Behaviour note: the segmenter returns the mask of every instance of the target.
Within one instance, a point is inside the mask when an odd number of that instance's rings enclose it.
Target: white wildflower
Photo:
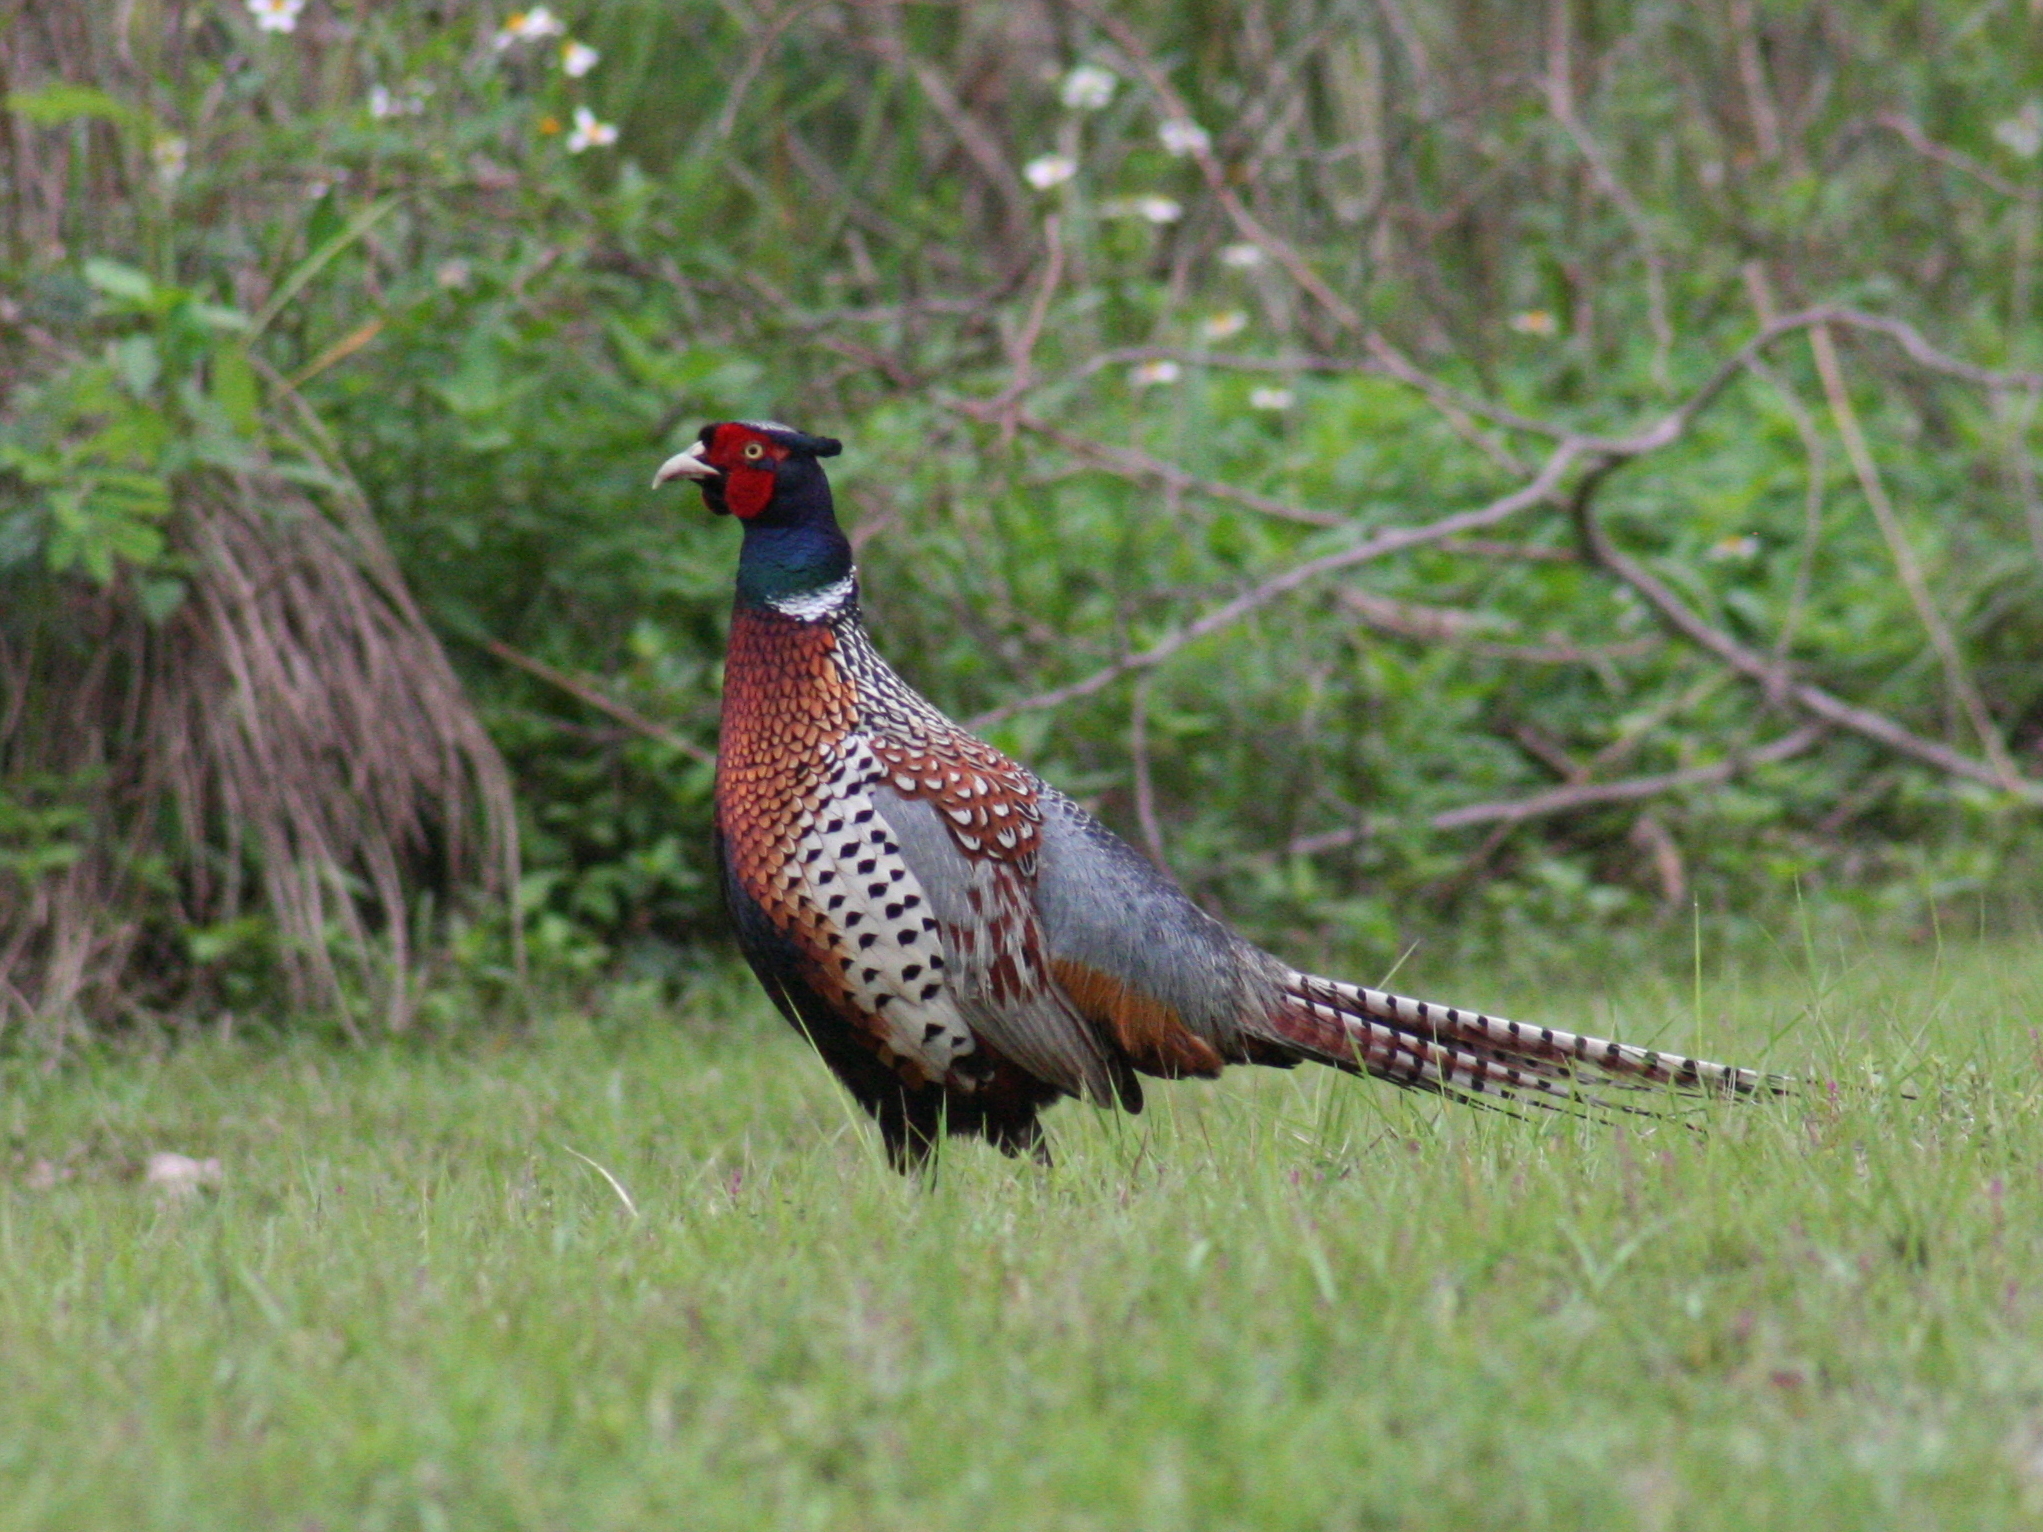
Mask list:
[[[247,0],[248,8],[259,31],[288,34],[294,31],[307,0]]]
[[[1065,155],[1045,155],[1031,160],[1022,169],[1023,178],[1033,189],[1045,191],[1070,181],[1076,174],[1078,167],[1076,161]]]
[[[1534,309],[1513,314],[1507,321],[1508,327],[1515,332],[1532,336],[1549,337],[1558,332],[1558,321],[1552,312],[1542,309]]]
[[[1224,341],[1242,333],[1248,326],[1248,316],[1241,310],[1235,309],[1218,312],[1209,316],[1201,322],[1200,331],[1202,337],[1210,341]]]
[[[2025,159],[2035,158],[2043,146],[2043,105],[2032,99],[2024,105],[2016,115],[1995,125],[1993,132],[1994,139],[2019,157]]]
[[[1166,151],[1176,157],[1205,152],[1210,146],[1210,136],[1202,127],[1188,119],[1167,119],[1159,125],[1159,140]]]
[[[167,135],[156,138],[151,145],[151,157],[159,182],[167,188],[171,186],[184,175],[188,165],[189,155],[188,141],[181,136]]]
[[[567,40],[561,47],[561,68],[569,78],[580,78],[588,74],[600,60],[600,52],[592,47],[575,40]]]
[[[434,273],[438,285],[444,289],[459,290],[466,288],[472,280],[472,269],[469,262],[458,257],[441,262]]]
[[[1129,374],[1130,385],[1139,389],[1173,383],[1179,379],[1181,371],[1178,362],[1167,359],[1156,359],[1137,364]]]
[[[1726,536],[1710,547],[1707,555],[1714,561],[1748,561],[1757,557],[1762,550],[1762,544],[1756,536],[1750,534]]]
[[[500,52],[519,41],[531,41],[564,35],[565,26],[546,6],[539,6],[527,11],[515,12],[508,17],[493,39],[493,46]]]
[[[1234,269],[1249,269],[1261,265],[1265,258],[1263,250],[1257,244],[1242,242],[1223,246],[1219,253],[1219,258],[1223,266]]]
[[[1263,386],[1251,390],[1248,401],[1252,409],[1263,411],[1282,411],[1290,408],[1295,400],[1291,388]]]
[[[402,91],[394,91],[380,84],[371,86],[367,100],[367,107],[372,119],[385,120],[405,115],[418,116],[424,112],[426,87],[418,84],[407,85]]]
[[[174,1197],[189,1196],[208,1186],[218,1186],[223,1179],[222,1162],[217,1158],[196,1159],[179,1153],[165,1151],[151,1154],[147,1160],[144,1175],[145,1182]]]
[[[1183,217],[1184,209],[1175,199],[1157,195],[1147,195],[1138,197],[1114,198],[1101,203],[1098,210],[1102,217],[1140,217],[1154,224],[1163,225],[1178,221]]]
[[[1101,109],[1109,104],[1119,82],[1116,74],[1096,64],[1084,64],[1075,68],[1065,77],[1060,89],[1060,98],[1064,106],[1072,110],[1093,111]]]
[[[565,141],[566,150],[573,155],[589,148],[607,146],[615,143],[618,137],[616,125],[599,121],[586,106],[576,106],[573,113],[574,127]]]

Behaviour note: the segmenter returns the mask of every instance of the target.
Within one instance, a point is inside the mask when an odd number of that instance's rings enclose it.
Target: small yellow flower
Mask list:
[[[1518,333],[1548,338],[1558,333],[1558,323],[1554,313],[1541,309],[1525,311],[1512,315],[1507,322],[1509,328]]]
[[[537,130],[541,135],[550,136],[562,132],[562,126],[558,119],[550,114],[544,114],[538,119]]]
[[[1248,317],[1242,310],[1232,309],[1212,314],[1200,323],[1201,336],[1210,341],[1224,341],[1242,333],[1248,326]]]

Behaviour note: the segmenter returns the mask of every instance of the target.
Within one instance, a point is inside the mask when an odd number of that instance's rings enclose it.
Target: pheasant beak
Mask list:
[[[705,444],[699,442],[671,457],[660,466],[653,480],[653,487],[657,488],[677,478],[704,480],[720,477],[721,471],[700,457]]]

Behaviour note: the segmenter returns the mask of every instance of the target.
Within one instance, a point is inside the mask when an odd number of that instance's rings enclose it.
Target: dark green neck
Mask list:
[[[798,457],[781,464],[772,501],[761,515],[745,523],[743,545],[737,573],[737,597],[741,605],[759,606],[796,600],[837,584],[853,572],[852,548],[837,524],[830,488],[821,467],[812,459]]]

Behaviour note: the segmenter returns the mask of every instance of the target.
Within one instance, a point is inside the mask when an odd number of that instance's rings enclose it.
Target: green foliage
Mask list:
[[[1582,7],[1418,6],[1407,21],[1339,5],[1141,7],[1117,35],[1090,12],[860,7],[759,18],[711,4],[594,3],[560,12],[595,66],[571,75],[563,36],[509,36],[507,15],[446,8],[316,5],[290,34],[257,32],[243,6],[169,2],[92,76],[23,55],[11,100],[33,153],[95,192],[16,206],[7,283],[21,323],[78,338],[73,359],[8,399],[9,500],[0,559],[166,583],[152,476],[231,453],[256,420],[332,438],[516,772],[542,948],[668,970],[719,921],[704,852],[710,775],[676,740],[711,749],[732,537],[683,496],[648,494],[649,468],[706,418],[782,414],[847,439],[839,473],[883,649],[941,703],[966,716],[1008,708],[1140,651],[1298,563],[1492,500],[1525,482],[1547,441],[1484,408],[1614,436],[1656,421],[1776,311],[1830,300],[1898,316],[1978,365],[2016,369],[2037,358],[2036,18],[2024,10]],[[1678,934],[1694,901],[1749,917],[1757,938],[1801,895],[1919,932],[1934,904],[2020,884],[2037,859],[2033,809],[1838,730],[1799,754],[1699,784],[1496,827],[1435,819],[1579,782],[1697,772],[1778,737],[1795,721],[1580,557],[1576,527],[1546,504],[1465,545],[1430,545],[1318,580],[1181,649],[1143,681],[1144,759],[1134,752],[1132,680],[998,721],[994,735],[1137,837],[1146,829],[1199,894],[1270,938],[1391,958],[1406,944],[1659,924]],[[1925,737],[1978,754],[1798,335],[1783,339],[1678,440],[1614,473],[1596,503],[1613,539],[1720,630]],[[1850,396],[1963,665],[2019,767],[2043,762],[2043,515],[2032,468],[2033,393],[1922,369],[1874,335],[1838,330]],[[1159,136],[1180,110],[1209,132],[1218,181]],[[1073,65],[1107,66],[1118,82],[1096,109],[1059,98]],[[1384,347],[1424,367],[1431,394],[1387,373]],[[591,688],[660,729],[639,731],[585,700]],[[1038,191],[1025,167],[1067,157],[1071,176]]]
[[[2043,1138],[2030,1029],[2043,989],[2034,931],[2021,944],[1897,956],[1880,944],[1824,944],[1769,975],[1636,968],[1578,1001],[1547,977],[1407,975],[1426,991],[1551,1023],[1580,1021],[1836,1080],[1803,1099],[1720,1111],[1708,1132],[1590,1129],[1445,1109],[1323,1071],[1252,1071],[1156,1088],[1141,1119],[1065,1104],[1049,1120],[1059,1164],[1047,1171],[958,1143],[932,1186],[894,1176],[811,1051],[770,1014],[747,975],[708,970],[682,1006],[620,988],[606,1013],[416,1041],[335,1050],[302,1035],[106,1050],[56,1073],[19,1059],[0,1073],[0,1529],[303,1526],[1065,1528],[2029,1526],[2037,1513]],[[219,1161],[220,1182],[180,1197],[140,1178],[158,1152]]]

